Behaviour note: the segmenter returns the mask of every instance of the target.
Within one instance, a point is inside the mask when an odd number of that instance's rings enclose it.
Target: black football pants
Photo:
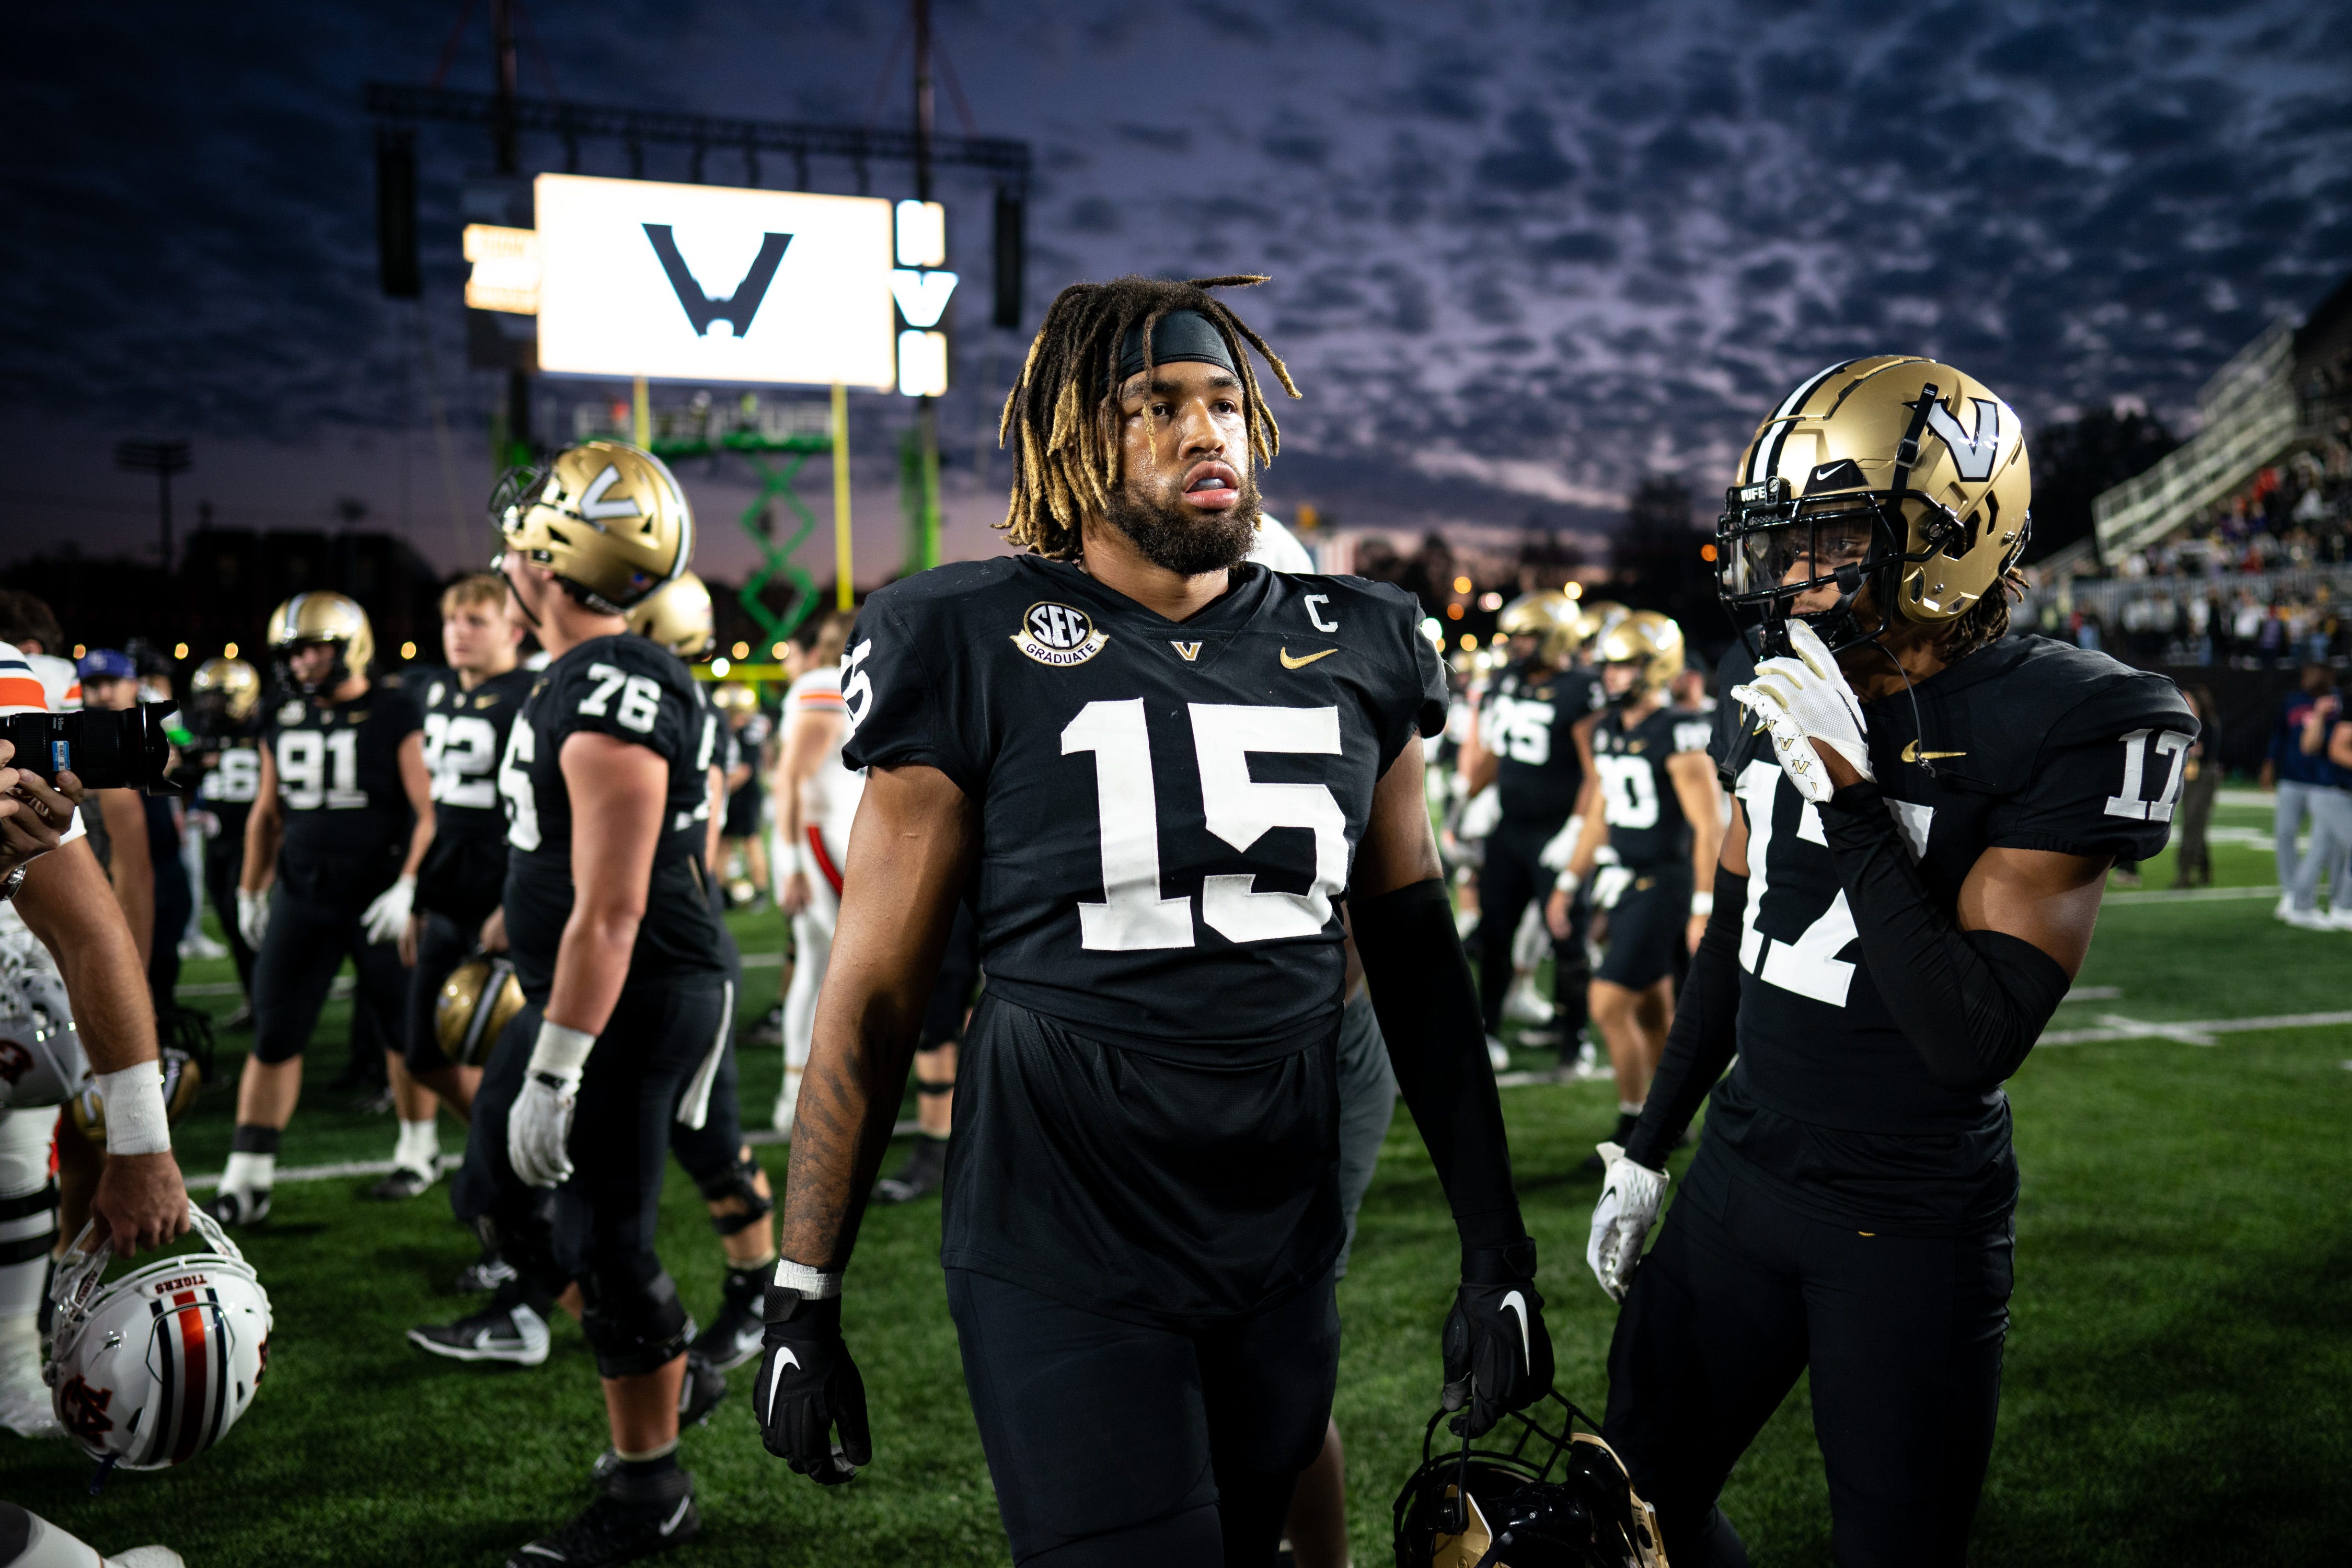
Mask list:
[[[255,1014],[254,1057],[264,1063],[278,1064],[305,1053],[333,981],[346,955],[352,961],[357,979],[352,1031],[354,1076],[371,1065],[365,1057],[373,1054],[373,1078],[383,1078],[381,1053],[366,1051],[367,1042],[380,1042],[383,1048],[399,1049],[408,982],[394,943],[370,943],[362,925],[361,906],[310,900],[287,892],[282,881],[271,899],[268,922],[254,969],[251,1000]]]
[[[1869,1236],[1808,1218],[1752,1181],[1731,1177],[1684,1194],[1637,1271],[1612,1339],[1605,1436],[1627,1464],[1637,1492],[1659,1510],[1664,1542],[1676,1568],[1722,1568],[1748,1562],[1738,1538],[1715,1507],[1728,1471],[1802,1373],[1810,1368],[1812,1416],[1830,1485],[1834,1555],[1841,1568],[1960,1564],[1993,1439],[2011,1279],[2013,1226],[1954,1239]]]
[[[407,991],[401,1052],[411,1073],[432,1072],[453,1065],[441,1047],[436,1015],[441,988],[475,947],[480,921],[469,931],[446,915],[419,910],[424,918],[417,942],[416,963],[406,972]]]
[[[242,867],[244,849],[242,827],[231,834],[224,821],[224,831],[206,837],[204,847],[204,875],[207,902],[214,913],[235,963],[240,984],[250,1004],[257,955],[245,941],[238,923],[237,887]]]
[[[1015,1564],[1038,1568],[1272,1568],[1297,1477],[1321,1451],[1335,1389],[1340,1331],[1330,1277],[1245,1320],[1189,1330],[1153,1327],[1100,1315],[986,1275],[951,1267],[946,1271],[949,1305],[958,1331],[966,1383]]]
[[[1504,1003],[1513,978],[1513,940],[1531,901],[1540,906],[1549,897],[1556,875],[1538,861],[1539,853],[1562,826],[1560,822],[1531,823],[1506,818],[1499,821],[1486,840],[1478,883],[1478,952],[1480,994],[1485,1026],[1488,1035],[1500,1035]],[[1591,917],[1586,900],[1575,900],[1571,934],[1567,940],[1553,939],[1555,1024],[1563,1049],[1572,1049],[1576,1034],[1587,1021],[1589,967],[1584,941]]]

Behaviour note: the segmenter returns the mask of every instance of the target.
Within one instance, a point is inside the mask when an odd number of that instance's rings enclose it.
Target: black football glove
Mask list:
[[[1465,1249],[1464,1279],[1443,1331],[1442,1351],[1445,1381],[1440,1396],[1445,1411],[1465,1411],[1449,1425],[1454,1432],[1475,1438],[1492,1428],[1504,1414],[1527,1407],[1551,1387],[1554,1372],[1553,1349],[1541,1310],[1543,1300],[1533,1283],[1537,1262],[1533,1239],[1524,1238],[1507,1247]]]
[[[754,1393],[754,1410],[768,1451],[786,1460],[791,1469],[826,1486],[846,1483],[872,1457],[864,1385],[840,1332],[840,1298],[810,1300],[796,1290],[771,1285],[766,1289],[764,1349]],[[834,1444],[830,1436],[837,1426],[841,1441]]]

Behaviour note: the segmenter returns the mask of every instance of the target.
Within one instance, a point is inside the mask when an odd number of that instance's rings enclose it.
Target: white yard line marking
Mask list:
[[[2119,987],[2110,986],[2075,986],[2060,999],[2062,1003],[2118,1000],[2124,994]]]
[[[2037,1043],[2041,1046],[2057,1046],[2144,1038],[2163,1038],[2206,1047],[2219,1044],[2215,1035],[2304,1027],[2352,1026],[2352,1010],[2254,1017],[2162,1023],[2135,1019],[2114,1014],[2100,1014],[2096,1026],[2046,1032]]]
[[[2106,893],[2103,902],[2106,907],[2263,899],[2275,900],[2283,890],[2277,885],[2269,886],[2129,890]]]

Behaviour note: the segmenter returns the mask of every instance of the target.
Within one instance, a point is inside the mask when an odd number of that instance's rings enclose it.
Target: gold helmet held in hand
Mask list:
[[[624,615],[684,573],[692,558],[694,529],[690,507],[673,474],[658,458],[634,446],[599,438],[562,452],[544,471],[511,470],[494,492],[490,507],[507,549],[551,569],[582,604],[601,614]]]
[[[332,643],[341,650],[336,665],[326,679],[305,687],[309,691],[331,690],[350,676],[365,673],[373,660],[374,648],[372,627],[366,613],[355,601],[339,593],[320,591],[298,594],[279,605],[270,617],[266,640],[282,666],[292,650],[304,646]],[[283,672],[288,684],[295,684],[289,672]]]
[[[2002,398],[1951,365],[1918,356],[1880,355],[1842,363],[1808,378],[1763,421],[1743,457],[1718,526],[1720,595],[1755,649],[1776,651],[1796,599],[1828,587],[1838,593],[1834,609],[1806,615],[1832,651],[1875,637],[1897,621],[1931,625],[1954,623],[1989,597],[2005,608],[2002,584],[2028,542],[2032,485],[2021,421]],[[1867,586],[1875,615],[1857,621],[1854,601]]]
[[[1677,623],[1660,613],[1649,611],[1629,611],[1603,634],[1590,652],[1596,667],[1633,662],[1641,665],[1641,677],[1627,696],[1648,689],[1664,690],[1685,665],[1685,639]]]
[[[646,598],[628,613],[628,627],[691,663],[709,654],[716,641],[713,603],[708,587],[696,574],[688,570]]]
[[[444,1055],[456,1066],[481,1067],[505,1026],[523,1008],[524,1001],[512,963],[505,956],[478,953],[454,969],[442,987],[435,1006],[435,1029]]]
[[[1503,608],[1497,618],[1497,630],[1508,638],[1529,635],[1539,638],[1537,657],[1546,664],[1564,668],[1573,657],[1582,635],[1581,619],[1575,599],[1561,590],[1541,590],[1517,597]]]

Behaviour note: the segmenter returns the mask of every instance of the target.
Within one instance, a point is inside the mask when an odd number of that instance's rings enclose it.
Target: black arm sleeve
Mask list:
[[[1443,880],[1431,879],[1350,906],[1350,923],[1401,1092],[1429,1151],[1455,1220],[1465,1251],[1507,1247],[1526,1237],[1513,1184],[1506,1134],[1475,992]]]
[[[1933,901],[1875,784],[1859,782],[1838,791],[1820,813],[1835,868],[1853,914],[1864,960],[1891,1016],[1942,1087],[1969,1093],[1991,1089],[2011,1075],[2023,1061],[2071,984],[2058,962],[2023,940],[1994,931],[1962,931]]]
[[[1736,1021],[1739,997],[1738,945],[1748,878],[1717,868],[1714,883],[1713,908],[1677,1002],[1663,1055],[1635,1130],[1628,1140],[1627,1156],[1639,1164],[1663,1172],[1668,1157],[1736,1052]]]

